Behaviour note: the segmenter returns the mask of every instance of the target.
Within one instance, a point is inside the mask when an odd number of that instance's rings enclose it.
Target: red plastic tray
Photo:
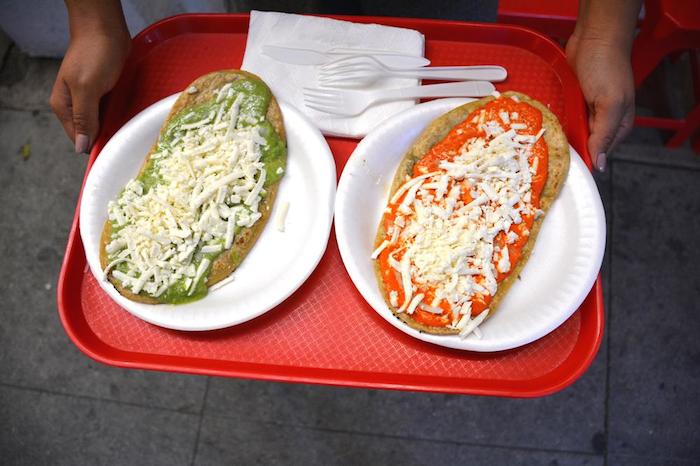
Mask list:
[[[504,352],[484,354],[446,349],[415,340],[386,323],[361,297],[344,269],[333,233],[320,265],[301,288],[277,308],[245,324],[223,330],[200,333],[172,331],[147,324],[120,308],[104,293],[88,269],[78,228],[77,207],[57,288],[59,313],[67,334],[84,353],[101,362],[123,367],[268,380],[378,388],[521,397],[541,396],[555,392],[574,382],[589,366],[601,342],[604,313],[600,278],[576,313],[554,332],[524,347]],[[586,116],[582,94],[560,48],[546,38],[530,30],[512,26],[417,19],[355,17],[337,17],[357,22],[383,24],[420,30],[426,37],[426,53],[433,65],[488,63],[505,65],[509,72],[508,80],[498,85],[499,90],[516,89],[547,103],[559,117],[572,144],[590,165],[585,142],[587,137]],[[133,50],[119,83],[105,102],[103,130],[91,153],[88,169],[110,136],[133,115],[158,100],[180,90],[199,75],[218,69],[239,67],[244,54],[249,15],[202,15],[175,16],[152,25],[135,38]],[[352,139],[328,138],[339,174],[358,141]]]

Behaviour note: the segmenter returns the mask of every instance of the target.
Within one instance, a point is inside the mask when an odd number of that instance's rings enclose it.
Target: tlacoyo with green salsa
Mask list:
[[[262,230],[271,210],[279,183],[286,167],[286,144],[280,110],[268,87],[257,76],[241,71],[222,71],[206,75],[196,80],[180,95],[137,177],[128,182],[117,198],[108,205],[108,217],[102,237],[100,256],[105,275],[123,295],[132,300],[153,304],[190,302],[206,296],[209,287],[230,275],[245,257]]]

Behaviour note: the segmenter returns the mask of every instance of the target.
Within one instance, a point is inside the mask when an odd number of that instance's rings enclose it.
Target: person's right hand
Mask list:
[[[76,153],[87,153],[95,140],[99,127],[99,104],[101,97],[115,86],[130,49],[131,39],[125,31],[93,31],[85,30],[81,33],[73,35],[55,81],[49,102],[52,109],[59,119],[68,137],[74,142]]]

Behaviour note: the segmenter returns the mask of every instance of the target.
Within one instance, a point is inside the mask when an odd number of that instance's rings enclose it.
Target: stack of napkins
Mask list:
[[[262,49],[263,45],[274,45],[312,49],[324,51],[335,47],[380,50],[423,57],[425,37],[417,31],[373,24],[361,24],[316,17],[270,12],[251,11],[248,38],[242,68],[258,75],[269,85],[277,99],[290,103],[311,118],[324,134],[357,138],[362,137],[388,117],[416,105],[414,101],[400,101],[374,105],[356,117],[344,117],[334,116],[308,109],[304,104],[302,88],[307,87],[318,87],[317,77],[320,65],[294,65],[277,61],[263,54]],[[418,79],[390,78],[377,81],[370,89],[386,89],[419,85]]]

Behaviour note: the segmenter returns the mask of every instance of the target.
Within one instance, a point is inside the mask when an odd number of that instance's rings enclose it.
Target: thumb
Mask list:
[[[98,120],[100,96],[88,89],[82,88],[72,90],[72,120],[75,133],[75,149],[76,153],[87,153],[89,149],[94,141],[98,131],[99,122]]]
[[[68,137],[73,141],[75,134],[72,118],[72,99],[69,87],[66,84],[59,74],[56,80],[49,100],[49,103],[53,111],[61,123]]]
[[[613,100],[604,100],[593,104],[591,109],[590,128],[591,132],[588,142],[588,147],[595,166],[599,171],[604,171],[606,163],[607,153],[610,149],[620,126],[621,121],[624,114],[624,106]]]

